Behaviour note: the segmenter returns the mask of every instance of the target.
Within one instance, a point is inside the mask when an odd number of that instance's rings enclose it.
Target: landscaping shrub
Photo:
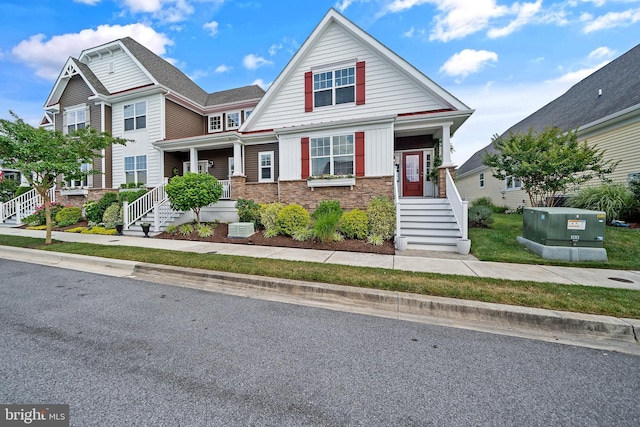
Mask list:
[[[384,240],[385,240],[381,235],[377,234],[371,234],[368,238],[367,242],[375,246],[381,246],[384,244]]]
[[[178,233],[178,226],[174,224],[171,224],[167,226],[165,231],[169,234],[175,234],[177,231]]]
[[[118,224],[122,224],[122,209],[119,203],[116,202],[111,205],[107,207],[103,215],[102,222],[104,223],[104,227],[108,229],[113,229]]]
[[[72,225],[76,224],[81,221],[82,217],[82,209],[78,207],[64,207],[57,212],[55,216],[55,221],[59,227],[63,227]]]
[[[178,231],[181,235],[185,235],[185,236],[189,235],[193,233],[194,229],[192,225],[188,223],[184,224],[183,224],[178,227]]]
[[[302,229],[296,230],[292,236],[293,239],[300,242],[309,240],[313,238],[314,234],[313,229],[309,228],[306,228]]]
[[[14,198],[17,190],[19,186],[19,182],[17,180],[6,178],[0,180],[0,202],[6,202]]]
[[[396,223],[396,212],[394,204],[385,197],[383,196],[378,196],[371,200],[367,209],[367,214],[369,218],[370,230],[371,234],[381,236],[385,240],[391,239],[394,235]]]
[[[356,209],[343,213],[338,224],[338,231],[348,238],[357,239],[365,239],[369,233],[369,219],[367,213],[364,211],[359,209]]]
[[[337,228],[338,224],[342,215],[337,211],[325,211],[314,220],[312,228],[314,236],[323,242],[336,241]]]
[[[480,205],[478,206],[474,206],[469,209],[468,216],[468,223],[469,227],[474,228],[489,228],[493,221],[492,214],[492,210],[489,206]]]
[[[125,201],[126,201],[130,204],[147,193],[147,189],[139,189],[141,190],[134,191],[130,191],[122,192],[118,194],[119,203],[121,204]]]
[[[90,202],[85,205],[85,211],[86,219],[91,222],[97,223],[101,222],[105,211],[108,207],[117,202],[118,202],[118,194],[113,192],[109,192],[104,194],[100,200],[96,202]]]
[[[240,222],[252,222],[257,227],[261,226],[260,215],[260,205],[253,200],[243,199],[238,199],[236,206]]]
[[[476,199],[471,202],[471,207],[478,206],[485,206],[490,207],[494,206],[490,197],[484,196],[486,197],[481,197]]]
[[[30,191],[34,188],[30,186],[19,186],[16,191],[14,197],[17,197]]]
[[[572,207],[600,211],[605,211],[608,223],[616,219],[624,219],[631,215],[636,203],[633,192],[624,184],[603,184],[593,187],[585,187],[581,189],[574,195],[570,197],[567,204]]]
[[[24,218],[22,221],[30,226],[38,226],[46,224],[46,215],[45,206],[41,204],[34,213]],[[51,217],[53,225],[55,225],[55,217],[60,210],[64,208],[64,206],[55,202],[50,203],[51,213]]]
[[[210,237],[214,232],[214,228],[216,228],[206,224],[197,224],[196,226],[196,230],[198,234],[199,237],[203,238]]]
[[[309,214],[300,204],[291,204],[278,211],[277,224],[279,234],[291,236],[298,230],[307,228],[311,221]]]
[[[283,209],[283,205],[279,202],[276,202],[265,205],[261,210],[260,216],[262,224],[265,229],[264,233],[265,237],[272,237],[277,235],[278,233],[277,221],[279,212]]]
[[[81,234],[89,234],[108,235],[116,235],[117,233],[118,232],[114,229],[107,229],[103,227],[95,226],[97,227],[88,228],[81,231]]]
[[[343,210],[340,205],[340,200],[322,200],[311,216],[312,219],[315,220],[319,217],[327,213],[333,212],[337,212],[341,215],[343,214]]]

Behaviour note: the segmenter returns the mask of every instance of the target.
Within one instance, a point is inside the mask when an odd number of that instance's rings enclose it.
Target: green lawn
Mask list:
[[[330,283],[352,286],[497,303],[640,319],[640,291],[519,281],[429,273],[420,273],[372,268],[292,261],[232,256],[215,254],[203,254],[122,246],[106,246],[93,244],[56,242],[51,245],[44,246],[44,239],[0,235],[0,245],[25,247],[60,252],[178,266],[290,279]]]
[[[605,237],[604,246],[607,252],[608,262],[580,262],[574,263],[546,260],[532,253],[516,241],[516,237],[522,235],[522,228],[523,220],[521,215],[493,214],[494,221],[492,228],[486,229],[475,228],[469,230],[469,237],[472,241],[472,253],[482,261],[489,261],[534,264],[555,265],[581,267],[591,267],[615,269],[625,269],[640,270],[640,229],[619,228],[607,226],[605,230]]]

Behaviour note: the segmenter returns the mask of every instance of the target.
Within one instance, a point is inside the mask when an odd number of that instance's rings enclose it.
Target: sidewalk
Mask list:
[[[177,267],[46,251],[0,246],[0,258],[146,281],[244,297],[262,299],[414,322],[454,327],[611,351],[616,351],[640,356],[640,320],[559,311],[354,287]],[[410,251],[397,255],[383,255],[269,247],[123,236],[109,236],[54,232],[52,238],[62,241],[154,248],[192,252],[304,261],[472,276],[616,287],[640,290],[640,272],[482,262],[473,257],[447,253]],[[0,234],[43,238],[43,231],[0,227]],[[611,278],[620,278],[631,283],[620,282]]]
[[[571,284],[640,290],[640,271],[618,270],[501,263],[480,261],[470,255],[463,256],[453,253],[418,251],[405,251],[390,255],[329,251],[235,244],[199,242],[124,236],[111,236],[58,232],[52,232],[52,238],[60,241],[92,243],[107,245],[119,245],[162,249],[201,253],[209,253],[253,257],[372,267],[398,270],[497,278],[502,279]],[[43,238],[44,231],[4,227],[0,227],[0,234]]]

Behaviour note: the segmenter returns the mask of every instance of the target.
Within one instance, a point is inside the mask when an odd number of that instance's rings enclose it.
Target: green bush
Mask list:
[[[177,210],[184,211],[192,210],[196,217],[196,222],[200,224],[200,212],[201,208],[217,203],[222,194],[223,190],[222,184],[213,176],[208,174],[187,172],[182,176],[174,176],[165,187],[166,192],[172,207]]]
[[[174,224],[171,224],[166,227],[165,232],[169,234],[174,234],[178,232],[178,226]]]
[[[242,199],[238,199],[236,206],[240,222],[250,222],[254,223],[256,227],[261,226],[260,215],[260,205],[252,200]]]
[[[327,213],[336,212],[342,215],[343,211],[340,205],[340,201],[336,200],[322,200],[310,217],[315,220],[321,216]]]
[[[490,197],[484,196],[486,197],[481,197],[476,199],[471,202],[471,207],[478,206],[483,206],[490,207],[490,208],[494,206]]]
[[[95,226],[97,227],[88,228],[81,231],[81,234],[89,234],[108,235],[116,235],[117,231],[114,229],[107,229],[103,227]]]
[[[118,194],[113,192],[109,192],[104,194],[100,200],[96,202],[90,202],[85,205],[85,209],[86,219],[91,222],[98,223],[102,221],[105,210],[110,206],[118,201]]]
[[[379,196],[371,200],[367,209],[367,214],[369,218],[370,230],[371,234],[380,235],[385,240],[391,239],[394,235],[396,223],[396,212],[394,204],[385,197],[383,196]]]
[[[338,224],[342,215],[337,211],[325,211],[314,220],[312,228],[314,236],[323,242],[335,241],[336,237]]]
[[[16,191],[14,197],[17,197],[30,191],[34,188],[30,186],[19,186]]]
[[[468,214],[468,223],[469,227],[474,228],[489,228],[493,221],[492,214],[492,210],[489,206],[480,205],[478,206],[473,206],[469,209]]]
[[[278,228],[277,223],[279,211],[283,209],[283,205],[279,202],[275,202],[266,205],[261,209],[260,214],[261,221],[265,229],[264,237],[272,237],[278,235]]]
[[[130,204],[132,203],[139,198],[147,194],[147,190],[145,189],[140,189],[136,191],[130,191],[122,192],[118,194],[118,198],[121,205],[124,201],[126,201]]]
[[[306,228],[302,229],[296,230],[292,236],[293,240],[300,241],[306,241],[312,239],[314,236],[313,230],[310,228]]]
[[[76,224],[81,221],[82,217],[82,209],[78,207],[64,207],[57,212],[55,216],[55,220],[58,226],[63,227],[72,225]]]
[[[298,230],[307,228],[311,221],[309,213],[299,204],[291,204],[278,211],[277,224],[279,234],[287,236],[291,236]]]
[[[359,209],[355,209],[350,211],[343,213],[338,224],[338,231],[339,231],[348,238],[355,239],[365,239],[369,233],[369,219],[367,213],[364,211]]]
[[[199,237],[203,238],[210,237],[214,232],[214,228],[216,227],[211,227],[210,225],[204,224],[197,224],[196,226],[196,230],[198,234]]]
[[[0,180],[0,202],[6,202],[14,198],[17,190],[19,186],[19,182],[17,180],[6,178]]]
[[[375,246],[381,246],[384,244],[384,240],[385,240],[381,235],[377,234],[373,234],[368,237],[367,243],[371,244]]]
[[[46,215],[45,206],[41,204],[34,213],[22,219],[22,221],[30,226],[38,226],[46,224]],[[64,206],[55,202],[50,203],[51,213],[51,217],[53,225],[55,225],[55,217],[60,210],[64,208]]]
[[[636,201],[633,193],[625,184],[603,184],[593,187],[585,187],[579,190],[576,194],[569,198],[567,204],[572,207],[600,211],[605,211],[607,218],[607,224],[611,221],[625,218],[632,214],[633,209],[636,205]]]
[[[178,232],[182,235],[186,236],[192,234],[194,230],[193,226],[191,224],[187,223],[185,224],[183,224],[178,227]]]
[[[109,206],[105,211],[103,215],[102,222],[104,223],[104,227],[108,229],[113,229],[117,225],[122,223],[122,209],[119,203],[116,202]]]

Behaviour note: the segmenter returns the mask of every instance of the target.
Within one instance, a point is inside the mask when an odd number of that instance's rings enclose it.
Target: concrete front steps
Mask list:
[[[407,249],[412,249],[451,252],[457,252],[457,242],[462,236],[448,199],[416,198],[400,198],[400,218],[401,236],[407,237]]]

